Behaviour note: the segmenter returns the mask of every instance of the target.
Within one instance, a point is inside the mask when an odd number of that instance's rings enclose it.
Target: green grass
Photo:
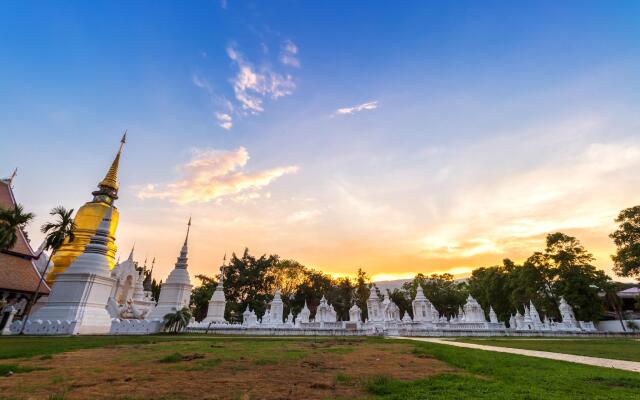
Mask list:
[[[479,339],[458,339],[461,341],[469,343],[523,349],[544,351],[587,356],[633,361],[640,361],[640,341],[632,339],[612,339],[608,338],[598,339],[546,339],[534,340],[506,338],[493,338],[485,340]]]
[[[104,347],[111,346],[137,344],[148,344],[160,341],[166,341],[173,340],[173,337],[166,335],[160,335],[156,336],[88,336],[60,337],[50,338],[25,336],[21,337],[0,337],[0,359],[5,359],[52,355],[74,350]]]
[[[176,363],[182,361],[184,357],[181,353],[177,352],[174,353],[170,354],[169,354],[159,359],[161,360],[158,361],[165,363]]]
[[[353,378],[346,369],[333,372],[336,384],[362,388],[370,398],[383,399],[548,399],[640,399],[640,374],[550,360],[455,347],[431,343],[370,338],[354,340],[318,339],[239,338],[227,339],[208,336],[185,335],[171,336],[160,335],[144,337],[28,337],[0,339],[0,358],[41,357],[43,367],[55,362],[55,357],[51,360],[51,354],[80,349],[118,345],[126,346],[133,351],[118,351],[117,363],[168,363],[163,368],[182,371],[210,371],[214,375],[217,368],[229,368],[241,375],[246,369],[258,370],[262,367],[277,364],[277,368],[295,360],[319,353],[334,353],[328,357],[337,357],[360,346],[384,350],[388,346],[403,343],[407,346],[396,351],[410,352],[419,357],[435,358],[455,368],[456,372],[448,372],[413,381],[402,381],[386,378],[384,370],[376,371],[377,376],[369,378]],[[595,340],[590,339],[575,341],[544,340],[540,341],[509,340],[518,345],[538,345],[553,346],[563,346],[563,352],[568,353],[567,347],[582,345],[581,350],[599,347],[611,354],[613,349],[626,357],[632,357],[640,346],[640,342],[611,339]],[[29,368],[19,371],[21,360],[0,366],[0,380],[17,378],[2,377],[3,371],[28,372]],[[508,339],[464,340],[485,344],[495,341],[506,343]],[[47,376],[48,380],[64,385],[64,376]],[[156,398],[171,398],[179,394],[158,393]],[[189,389],[185,387],[184,398],[189,398]],[[144,374],[136,378],[144,379]]]
[[[46,368],[24,367],[18,365],[10,364],[0,364],[0,379],[1,379],[11,372],[15,374],[16,373],[24,373],[39,370],[45,369]]]
[[[464,398],[483,399],[573,399],[577,398],[600,399],[620,399],[637,398],[640,391],[640,374],[636,373],[522,356],[477,350],[457,348],[450,346],[427,343],[416,343],[414,354],[419,356],[434,357],[462,370],[464,372],[442,374],[421,380],[406,382],[380,377],[370,380],[367,384],[367,391],[379,399],[460,399]]]

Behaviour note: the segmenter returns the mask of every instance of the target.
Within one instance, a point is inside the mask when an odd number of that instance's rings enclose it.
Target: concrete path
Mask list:
[[[458,347],[459,347],[522,355],[541,358],[564,361],[582,364],[623,370],[635,372],[640,372],[640,362],[627,361],[567,354],[551,352],[502,347],[467,343],[441,339],[433,338],[405,337],[390,337],[393,339],[402,339],[427,342]]]

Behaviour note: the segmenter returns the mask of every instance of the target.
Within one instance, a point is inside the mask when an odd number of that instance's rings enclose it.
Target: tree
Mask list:
[[[225,270],[225,285],[228,304],[225,314],[225,318],[229,319],[232,312],[236,315],[241,315],[247,306],[254,311],[259,318],[266,312],[266,303],[272,299],[275,288],[275,280],[274,275],[270,273],[279,260],[278,255],[272,255],[268,256],[264,255],[258,258],[250,255],[249,250],[245,249],[244,253],[239,259],[234,252]]]
[[[392,292],[388,289],[386,290],[390,300],[394,302],[398,306],[400,313],[400,318],[403,318],[405,313],[408,312],[413,319],[412,299],[407,291],[401,288],[394,288]]]
[[[312,316],[314,316],[322,296],[327,295],[332,287],[333,283],[331,276],[312,269],[307,269],[305,280],[303,282],[298,288],[293,296],[292,307],[293,312],[298,313],[302,308],[306,302]],[[336,299],[331,295],[330,296],[330,302]]]
[[[614,263],[614,270],[617,275],[627,277],[634,276],[640,279],[640,205],[621,210],[615,221],[619,225],[617,230],[610,234],[617,248],[616,254],[612,256]]]
[[[472,274],[467,283],[470,293],[478,302],[487,313],[492,306],[499,320],[504,321],[508,320],[513,311],[513,307],[511,301],[510,278],[511,274],[508,271],[505,266],[495,266],[491,267],[483,267],[473,270]],[[507,264],[509,260],[505,260],[503,264]]]
[[[555,277],[552,290],[557,298],[562,296],[572,305],[575,315],[579,320],[592,321],[598,319],[604,311],[602,300],[598,296],[599,291],[604,289],[610,279],[605,273],[591,264],[594,259],[593,255],[588,252],[576,238],[558,232],[547,236],[547,244],[544,255],[549,259]]]
[[[469,292],[465,283],[455,281],[452,274],[433,274],[428,277],[422,274],[417,274],[412,281],[403,284],[403,288],[408,294],[407,298],[411,299],[415,298],[418,285],[422,287],[426,298],[430,301],[441,314],[447,317],[451,317],[457,314],[459,307],[465,304]]]
[[[354,293],[354,283],[348,278],[342,277],[333,282],[326,294],[326,299],[334,308],[336,312],[338,321],[347,321],[349,318],[349,310],[353,303]]]
[[[25,226],[34,218],[34,213],[25,213],[23,207],[17,204],[10,208],[0,208],[0,251],[11,249],[17,242],[17,229],[24,230]]]
[[[366,272],[359,268],[357,273],[354,291],[354,301],[356,305],[360,308],[361,312],[361,318],[363,322],[368,318],[367,301],[370,295],[372,284],[370,279]]]
[[[159,283],[154,278],[152,281],[151,285],[151,289],[152,299],[153,300],[157,303],[160,294],[161,288],[163,282],[161,279]]]
[[[41,232],[45,234],[45,245],[43,251],[48,250],[51,252],[47,259],[44,270],[41,275],[37,288],[30,301],[25,313],[25,320],[21,327],[20,333],[22,335],[29,317],[29,313],[38,296],[42,284],[44,280],[51,260],[59,248],[68,240],[68,242],[73,242],[75,238],[74,231],[76,227],[72,217],[74,209],[67,210],[61,206],[57,206],[51,210],[50,215],[58,218],[53,222],[47,222],[41,228]]]
[[[177,333],[185,329],[188,325],[191,319],[192,315],[190,310],[186,307],[173,313],[169,313],[164,316],[164,327],[165,331]]]

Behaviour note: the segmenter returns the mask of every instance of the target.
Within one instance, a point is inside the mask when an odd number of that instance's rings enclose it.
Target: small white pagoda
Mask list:
[[[220,269],[220,277],[219,282],[208,304],[208,309],[206,318],[201,322],[208,324],[223,324],[227,323],[224,317],[225,311],[226,299],[224,291],[224,264]]]
[[[188,241],[191,222],[190,217],[184,243],[174,268],[166,280],[162,285],[157,305],[148,315],[146,319],[151,320],[163,320],[165,315],[176,312],[176,311],[189,306],[192,287],[187,269],[188,265]]]

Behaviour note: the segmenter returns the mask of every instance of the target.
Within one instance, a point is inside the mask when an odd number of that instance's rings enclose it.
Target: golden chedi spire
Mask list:
[[[120,142],[120,146],[116,156],[103,180],[99,183],[98,187],[103,187],[110,188],[117,191],[118,187],[117,179],[118,173],[119,163],[120,157],[123,147],[126,142],[126,135],[127,131],[125,131]]]
[[[51,272],[46,278],[47,284],[51,285],[55,284],[56,277],[67,269],[79,255],[83,253],[85,247],[96,233],[97,229],[107,213],[111,216],[110,221],[110,236],[115,237],[119,219],[119,212],[114,203],[117,198],[118,186],[117,181],[120,157],[122,152],[123,146],[126,141],[126,130],[120,142],[120,147],[105,177],[98,185],[98,190],[93,192],[93,199],[79,208],[74,219],[75,225],[75,239],[71,242],[67,239],[63,245],[56,252],[52,258],[53,268]],[[112,270],[117,247],[112,240],[107,246],[109,266]]]

